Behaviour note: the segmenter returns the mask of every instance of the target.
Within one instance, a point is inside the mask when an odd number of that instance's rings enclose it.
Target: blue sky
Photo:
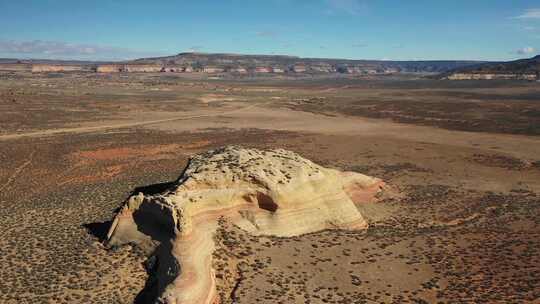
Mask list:
[[[180,1],[96,0],[92,1],[64,0],[0,0],[0,57],[87,59],[110,60],[174,54],[185,51],[239,53],[254,54],[285,54],[306,57],[320,57],[364,59],[418,60],[449,59],[507,60],[533,56],[540,53],[540,1],[522,0],[336,0],[212,0]]]

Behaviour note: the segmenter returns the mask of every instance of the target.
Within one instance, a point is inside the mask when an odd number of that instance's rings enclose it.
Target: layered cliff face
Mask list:
[[[98,65],[96,69],[97,73],[104,73],[127,72],[158,72],[165,71],[166,67],[160,65],[144,64],[130,64],[132,65],[124,64],[106,64],[102,65]],[[173,68],[174,71],[177,71],[177,68]]]
[[[165,68],[164,66],[158,65],[146,64],[142,64],[140,65],[125,65],[124,67],[124,71],[129,72],[160,72],[164,70]]]
[[[418,72],[424,73],[445,72],[456,68],[470,66],[480,62],[462,61],[392,61],[358,60],[319,58],[302,58],[290,56],[268,55],[213,54],[195,53],[182,53],[172,56],[139,59],[127,61],[108,62],[50,60],[23,61],[10,59],[1,62],[0,70],[17,71],[21,70],[19,63],[27,64],[34,72],[61,72],[78,71],[103,73],[134,72],[138,73],[145,72],[165,72],[182,73],[201,72],[210,74],[221,73],[236,73],[243,74],[248,73],[263,74],[267,73],[280,74],[286,73],[297,74],[331,74],[335,73],[364,75]]]
[[[446,79],[451,80],[527,80],[532,81],[537,80],[537,75],[530,73],[523,73],[525,74],[519,73],[476,73],[473,72],[469,73],[455,73],[447,76]]]
[[[108,234],[108,245],[115,246],[133,242],[147,249],[152,249],[157,241],[161,244],[156,252],[159,260],[156,272],[158,296],[158,302],[199,304],[212,303],[216,300],[215,279],[211,258],[214,247],[213,236],[217,227],[218,219],[225,219],[252,234],[288,237],[326,229],[366,229],[368,224],[354,204],[375,201],[385,188],[381,180],[357,173],[340,171],[322,167],[292,152],[280,149],[267,151],[230,146],[193,156],[184,172],[169,190],[157,195],[138,195],[131,197],[116,216]]]
[[[498,79],[505,80],[527,80],[532,81],[540,79],[540,55],[531,58],[516,60],[515,61],[487,63],[454,69],[447,72],[441,75],[441,79],[458,80],[494,80]]]
[[[46,72],[65,72],[84,71],[86,67],[79,65],[61,65],[41,64],[36,64],[32,65],[31,71],[35,73]]]
[[[369,74],[366,70],[374,70],[380,73],[411,72],[442,72],[461,67],[468,66],[480,63],[471,61],[392,61],[358,60],[320,58],[303,58],[291,56],[269,55],[212,54],[205,53],[181,53],[176,55],[163,57],[149,58],[145,58],[134,60],[129,64],[158,64],[164,66],[191,66],[204,68],[205,67],[219,67],[227,70],[231,67],[242,67],[248,70],[256,72],[256,67],[268,67],[273,69],[275,74],[284,71],[298,73],[333,73],[337,72],[342,73],[347,73],[347,68],[358,69],[353,74]]]
[[[101,65],[97,66],[96,71],[96,72],[101,73],[107,73],[122,72],[123,70],[123,66],[118,64],[103,64],[105,65]]]

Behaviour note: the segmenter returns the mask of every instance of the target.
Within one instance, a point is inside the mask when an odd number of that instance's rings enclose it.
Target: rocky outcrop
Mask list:
[[[440,75],[439,78],[453,80],[527,80],[529,81],[540,80],[540,55],[530,58],[517,60],[506,62],[498,62],[479,64],[467,67],[456,68]]]
[[[357,173],[340,171],[322,167],[292,152],[280,149],[267,151],[231,146],[196,155],[191,158],[182,175],[168,190],[156,195],[138,195],[130,197],[115,218],[108,234],[108,245],[115,246],[134,242],[145,248],[152,248],[157,240],[160,244],[157,251],[159,265],[156,270],[158,301],[164,303],[201,304],[212,303],[216,300],[215,277],[211,259],[214,248],[213,235],[217,227],[217,220],[225,218],[251,234],[288,237],[326,229],[363,229],[369,226],[354,204],[375,201],[385,186],[381,180]]]
[[[297,64],[293,66],[292,66],[291,70],[296,73],[304,73],[308,70],[307,69],[306,65],[302,64]]]
[[[532,81],[537,80],[537,75],[535,74],[506,73],[454,73],[447,76],[446,79],[451,80],[510,80],[527,80]]]
[[[205,66],[207,67],[203,67],[202,71],[205,73],[220,73],[225,71],[225,69],[220,67],[214,66]]]
[[[399,72],[417,72],[426,73],[445,72],[459,68],[474,65],[481,62],[461,61],[393,61],[359,60],[320,58],[303,58],[291,56],[271,55],[216,54],[194,53],[181,53],[176,55],[163,57],[145,58],[127,61],[109,62],[52,60],[32,60],[0,59],[0,64],[8,64],[27,63],[31,65],[36,65],[34,72],[55,72],[78,71],[106,73],[129,72],[158,72],[181,73],[201,72],[210,74],[227,72],[240,74],[255,73],[269,73],[280,74],[284,73],[301,74],[325,74],[338,73],[361,74],[381,74]],[[21,67],[9,66],[0,66],[0,70],[21,70]]]
[[[147,73],[165,72],[170,73],[185,73],[200,72],[210,74],[222,73],[243,74],[331,74],[335,73],[348,74],[370,75],[374,74],[379,75],[403,72],[445,72],[454,68],[473,65],[478,62],[458,61],[383,61],[312,58],[302,58],[290,56],[268,55],[211,54],[195,53],[182,53],[173,56],[150,58],[145,58],[129,61],[109,62],[41,60],[36,61],[0,60],[0,64],[11,64],[4,66],[0,66],[0,70],[15,71],[25,71],[24,67],[15,66],[16,62],[29,63],[33,72],[67,72],[74,71],[108,73]]]
[[[160,65],[144,64],[130,64],[124,66],[124,70],[122,71],[129,72],[152,72],[154,72],[152,73],[164,71],[165,67]]]
[[[62,65],[40,64],[33,64],[32,67],[31,71],[35,73],[46,72],[68,72],[81,71],[85,71],[84,66],[80,65]]]
[[[272,73],[273,71],[272,67],[256,67],[255,70],[256,73]]]
[[[229,68],[228,72],[235,73],[244,74],[248,73],[248,70],[246,68],[242,67],[235,67],[230,69]]]
[[[337,71],[335,67],[330,64],[324,63],[318,63],[310,65],[310,70],[317,73],[334,73]]]
[[[242,67],[251,72],[254,72],[256,67],[268,67],[273,69],[273,73],[281,73],[285,72],[300,73],[346,73],[345,67],[358,67],[359,71],[373,70],[377,74],[385,74],[398,72],[417,73],[437,73],[444,72],[458,68],[478,64],[482,62],[464,61],[391,61],[369,60],[355,60],[323,58],[303,58],[291,56],[271,55],[216,54],[204,53],[193,53],[181,53],[176,55],[163,57],[139,59],[129,63],[144,64],[179,65],[180,66],[190,65],[198,68],[209,67],[220,67],[231,72],[235,71],[230,67]],[[356,74],[371,74],[363,72],[356,72]]]
[[[351,74],[358,74],[362,73],[362,69],[359,67],[353,66],[349,66],[351,67],[346,67],[346,73]]]
[[[102,65],[98,65],[96,69],[97,73],[106,73],[129,72],[136,73],[157,72],[163,72],[167,71],[167,67],[161,65],[143,64],[104,64]],[[173,68],[169,68],[169,71],[176,71],[179,69]]]
[[[100,73],[108,73],[123,72],[124,70],[124,69],[123,65],[119,64],[105,64],[103,65],[98,65],[96,69],[97,72]]]

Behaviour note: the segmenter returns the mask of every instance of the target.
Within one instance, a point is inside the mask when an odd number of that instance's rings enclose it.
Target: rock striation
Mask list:
[[[137,194],[129,198],[114,219],[107,237],[109,246],[117,246],[129,243],[135,243],[144,248],[154,248],[156,242],[161,243],[157,249],[156,290],[158,303],[193,304],[216,303],[215,275],[212,268],[213,236],[217,228],[219,219],[226,219],[252,234],[289,237],[326,229],[366,229],[368,224],[354,204],[376,201],[386,185],[379,179],[352,172],[344,172],[319,166],[293,152],[281,149],[265,151],[232,146],[193,155],[181,176],[164,192],[152,195]]]

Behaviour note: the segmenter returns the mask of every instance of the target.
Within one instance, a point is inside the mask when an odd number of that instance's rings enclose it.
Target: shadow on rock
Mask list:
[[[155,251],[144,263],[145,268],[148,275],[148,278],[143,289],[138,293],[134,301],[134,304],[140,304],[155,303],[157,299],[164,291],[166,287],[174,281],[180,273],[180,266],[177,260],[172,254],[172,243],[169,241],[164,241],[157,247]]]
[[[97,222],[93,223],[83,224],[83,227],[92,235],[97,238],[101,242],[105,242],[106,240],[108,231],[111,226],[112,222],[113,221],[107,221],[103,222]]]
[[[137,187],[132,191],[131,195],[137,195],[138,193],[142,193],[145,195],[153,195],[161,193],[172,187],[172,186],[176,184],[176,180],[171,182],[167,182],[154,184],[146,186],[141,186]]]
[[[148,275],[144,288],[138,293],[134,301],[135,304],[156,303],[158,298],[164,291],[166,286],[173,282],[180,272],[180,265],[176,259],[172,254],[172,245],[171,240],[174,236],[174,222],[166,221],[172,219],[172,215],[167,213],[168,210],[156,209],[154,205],[149,204],[143,201],[139,207],[133,214],[133,219],[137,227],[137,231],[151,238],[151,242],[147,243],[137,244],[148,257],[143,263],[145,269]],[[94,236],[109,249],[115,249],[117,245],[109,246],[107,237],[113,221],[107,221],[105,222],[95,222],[82,225],[90,234]],[[173,181],[144,186],[136,187],[128,198],[142,193],[145,195],[153,195],[161,193],[174,186],[178,181]],[[121,206],[114,211],[117,213],[121,210]],[[164,223],[163,219],[167,219]]]

